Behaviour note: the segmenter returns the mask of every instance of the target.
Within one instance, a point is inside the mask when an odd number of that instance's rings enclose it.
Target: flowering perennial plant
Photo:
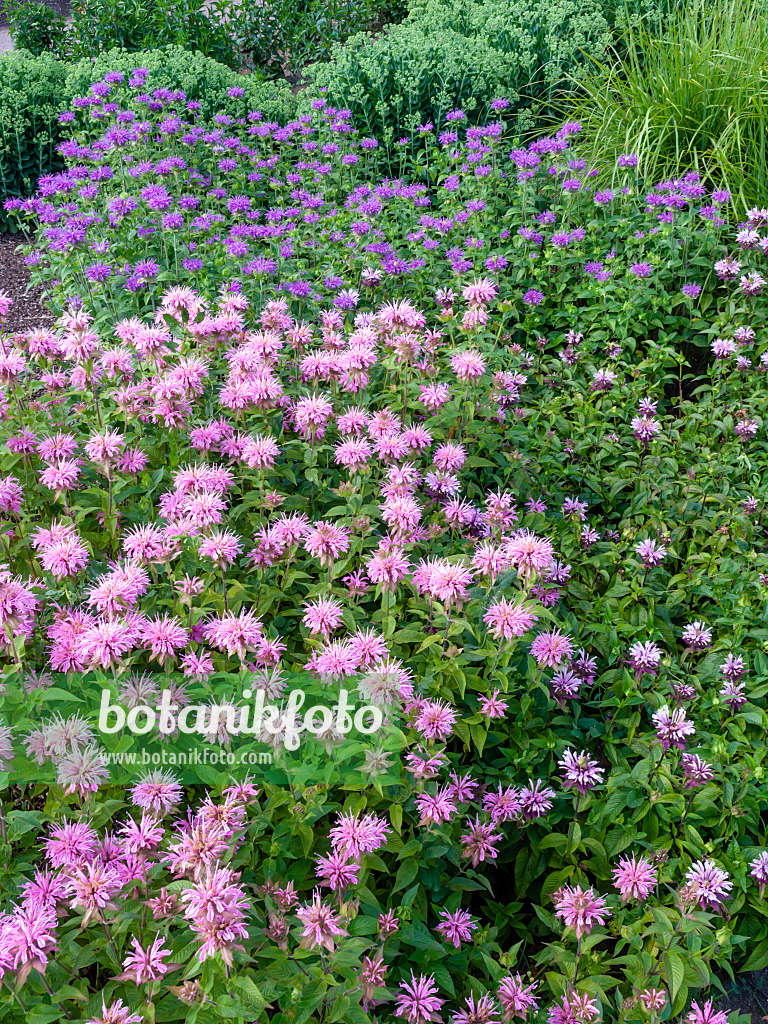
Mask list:
[[[696,173],[654,184],[639,182],[631,153],[618,161],[615,189],[596,191],[573,123],[525,148],[511,148],[502,119],[464,129],[462,110],[418,131],[419,156],[383,179],[375,173],[377,140],[357,135],[347,112],[316,99],[290,124],[268,122],[232,89],[230,106],[203,121],[196,105],[137,70],[107,74],[66,113],[65,172],[41,179],[34,198],[5,203],[37,236],[26,257],[58,314],[57,327],[1,336],[0,510],[2,514],[0,764],[4,912],[0,920],[1,1020],[321,1022],[469,1022],[639,1020],[721,1021],[706,993],[717,968],[768,964],[765,746],[767,675],[764,426],[768,356],[762,283],[768,211],[754,210],[736,231],[726,192],[708,193]],[[344,773],[344,731],[326,722],[324,763],[286,770],[287,733],[263,730],[252,740],[271,756],[250,775],[236,765],[237,719],[254,693],[278,703],[308,683],[358,692],[402,738],[399,765],[371,736],[358,774]],[[198,745],[230,756],[179,771],[172,756],[188,738],[181,727],[145,737],[98,727],[102,694],[134,725],[147,709],[204,707]],[[119,760],[146,747],[157,761]]]

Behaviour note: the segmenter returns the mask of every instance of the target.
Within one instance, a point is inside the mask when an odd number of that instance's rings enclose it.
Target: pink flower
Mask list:
[[[305,438],[312,440],[324,436],[326,426],[333,412],[333,408],[330,402],[322,396],[314,395],[297,401],[293,410],[293,417],[295,425]]]
[[[596,1000],[586,992],[572,990],[564,995],[560,1004],[556,1004],[549,1009],[547,1016],[548,1024],[591,1024],[599,1014]]]
[[[321,566],[330,566],[338,557],[349,549],[351,532],[348,528],[328,522],[314,522],[308,530],[304,538],[304,546],[311,556],[319,558]]]
[[[372,454],[371,446],[364,439],[354,438],[340,442],[335,449],[334,460],[337,465],[343,466],[351,472],[356,472],[368,465]]]
[[[411,971],[411,982],[401,982],[399,991],[396,997],[397,1004],[395,1014],[406,1019],[409,1024],[428,1024],[432,1022],[439,1024],[442,1019],[438,1012],[445,1001],[437,996],[438,989],[433,976],[420,975],[418,979]]]
[[[351,812],[338,813],[336,824],[330,830],[329,835],[334,848],[340,851],[348,853],[352,858],[359,858],[361,853],[372,852],[384,845],[390,830],[385,821],[372,813],[368,813],[361,818]]]
[[[151,658],[156,659],[162,666],[167,661],[175,660],[177,650],[182,649],[189,643],[189,633],[174,616],[164,615],[155,619],[146,619],[141,636],[143,646],[151,651]]]
[[[280,451],[279,447],[273,438],[268,436],[257,435],[247,439],[243,448],[242,460],[251,468],[262,471],[272,467]]]
[[[416,796],[415,800],[416,806],[420,814],[419,825],[425,825],[440,824],[450,820],[457,811],[456,802],[449,788],[439,789],[435,794],[423,793]]]
[[[463,1007],[451,1017],[451,1024],[497,1024],[501,1024],[501,1019],[498,1009],[492,996],[486,993],[476,999],[473,995],[465,999]]]
[[[232,949],[244,949],[237,940],[248,936],[244,913],[250,906],[244,890],[237,882],[236,877],[229,867],[211,869],[197,882],[180,894],[180,901],[186,905],[184,914],[201,944],[198,955],[201,962],[219,952],[227,967],[233,965]]]
[[[463,850],[461,856],[470,858],[474,868],[487,858],[495,860],[499,853],[495,848],[502,838],[501,834],[494,831],[495,825],[494,821],[482,822],[477,816],[474,823],[467,821],[467,832],[461,836]]]
[[[510,601],[502,598],[490,605],[484,616],[484,621],[489,627],[495,640],[503,639],[508,641],[521,636],[534,625],[538,617],[533,611],[531,606],[523,603]]]
[[[46,857],[54,868],[62,867],[72,869],[94,856],[96,851],[97,835],[88,821],[69,822],[65,819],[60,826],[51,826],[50,837],[45,842]]]
[[[681,708],[670,709],[666,704],[652,714],[658,739],[662,742],[662,750],[665,751],[671,746],[681,750],[685,749],[686,737],[695,734],[695,728],[691,722],[686,719],[685,709]]]
[[[651,987],[639,993],[639,1000],[646,1012],[656,1014],[665,1007],[667,1000],[667,993],[663,990],[658,990]]]
[[[499,984],[497,996],[503,1010],[503,1018],[506,1023],[516,1016],[525,1017],[530,1009],[538,1009],[538,1002],[533,993],[537,986],[535,982],[526,987],[519,973],[514,976],[510,975],[504,978]]]
[[[252,610],[243,608],[238,615],[226,612],[219,618],[211,619],[203,628],[204,635],[210,645],[221,651],[226,651],[229,656],[237,655],[241,662],[245,660],[246,653],[256,651],[262,638],[263,630],[261,622]]]
[[[480,278],[462,288],[462,294],[465,300],[471,305],[486,305],[492,301],[496,296],[498,292],[498,288],[494,282],[487,278]]]
[[[657,882],[657,868],[643,856],[638,859],[632,853],[632,857],[620,858],[618,867],[613,870],[614,883],[619,890],[623,902],[632,899],[645,900]]]
[[[520,797],[523,816],[527,822],[543,816],[551,809],[555,794],[552,789],[544,785],[541,780],[530,781],[530,782],[520,790]]]
[[[24,495],[23,490],[16,478],[12,476],[0,477],[0,509],[8,514],[18,516],[21,511],[21,506],[24,499]]]
[[[104,752],[94,745],[88,745],[81,749],[77,747],[60,756],[56,762],[57,780],[67,794],[76,793],[82,798],[91,793],[97,792],[100,785],[106,782],[110,776]]]
[[[365,571],[368,578],[372,583],[381,585],[382,592],[394,593],[400,580],[407,575],[411,567],[402,549],[398,547],[392,547],[387,549],[381,549],[373,554],[367,561]]]
[[[695,650],[703,650],[710,646],[712,641],[712,630],[704,623],[700,621],[696,621],[687,625],[682,632],[682,639],[685,644]]]
[[[477,928],[477,924],[467,912],[460,909],[453,912],[443,910],[438,913],[442,921],[435,927],[435,931],[457,948],[461,947],[462,942],[469,941],[472,933]]]
[[[646,539],[639,542],[635,547],[635,551],[644,565],[649,568],[657,566],[661,564],[667,555],[667,549],[662,545],[651,539]]]
[[[570,658],[574,650],[570,635],[563,635],[559,629],[553,629],[541,633],[537,635],[531,645],[531,653],[540,667],[558,667],[565,658]]]
[[[304,605],[305,614],[302,621],[312,634],[320,633],[327,638],[338,628],[342,621],[343,606],[332,598],[321,597]]]
[[[595,924],[603,925],[611,913],[603,897],[596,894],[591,888],[583,889],[577,884],[576,886],[563,886],[556,894],[555,907],[556,916],[563,918],[565,926],[574,929],[577,939],[589,934]]]
[[[598,766],[598,762],[589,757],[585,750],[578,754],[571,750],[566,750],[558,763],[564,775],[564,787],[575,787],[579,793],[584,794],[601,782],[605,771]]]
[[[501,696],[501,691],[495,688],[490,695],[480,695],[478,699],[479,703],[479,709],[482,714],[490,719],[505,717],[508,709],[508,704]]]
[[[183,795],[183,788],[169,772],[153,771],[142,778],[138,784],[131,790],[131,802],[135,805],[150,813],[162,817],[180,802]]]
[[[12,914],[0,927],[0,936],[2,943],[1,953],[4,967],[17,971],[16,982],[22,985],[32,968],[44,975],[48,961],[48,955],[56,947],[56,912],[51,908],[38,903],[30,903],[25,906],[15,907]]]
[[[93,914],[109,906],[114,907],[113,898],[123,887],[123,883],[116,869],[110,865],[94,861],[79,867],[73,868],[68,883],[72,896],[71,906],[80,907],[86,912],[83,922],[87,924]]]
[[[504,547],[505,554],[517,569],[520,576],[525,579],[530,579],[537,573],[542,573],[552,565],[554,558],[553,544],[545,538],[541,538],[528,530],[517,530],[506,543]]]
[[[446,740],[451,733],[458,714],[449,704],[438,700],[428,701],[424,700],[420,705],[414,724],[415,728],[427,739],[434,740],[438,739],[442,741]]]
[[[140,1024],[143,1015],[131,1013],[130,1007],[124,1006],[122,1000],[118,999],[107,1008],[106,1003],[102,1000],[102,1016],[89,1019],[85,1024]]]
[[[330,952],[334,952],[334,940],[339,936],[345,936],[349,933],[341,927],[340,920],[331,908],[323,905],[319,892],[315,892],[312,902],[299,908],[296,915],[304,926],[300,947],[307,949],[312,949],[316,946],[321,946]]]
[[[326,857],[318,857],[316,873],[321,886],[330,888],[335,891],[340,892],[357,882],[359,873],[362,866],[354,860],[350,860],[349,854],[345,851],[335,851]]]
[[[486,369],[486,363],[477,351],[473,350],[455,354],[451,360],[451,367],[459,380],[467,383],[479,379],[484,373]]]
[[[685,1019],[686,1024],[727,1024],[728,1016],[725,1011],[715,1011],[712,1000],[707,1000],[702,1009],[696,1001],[692,1002],[690,1011]]]
[[[719,867],[711,860],[701,860],[694,863],[686,874],[686,882],[691,892],[700,902],[702,909],[706,909],[708,904],[716,913],[721,911],[724,900],[729,898],[733,885],[729,878],[728,873]]]
[[[119,980],[132,980],[138,985],[159,980],[170,971],[175,969],[175,965],[164,963],[165,959],[171,955],[171,951],[164,948],[164,936],[157,934],[151,946],[143,948],[135,936],[130,936],[134,952],[128,955],[123,962],[124,972],[119,976]]]
[[[223,568],[233,563],[242,550],[240,539],[229,531],[213,531],[208,537],[204,538],[200,545],[199,552],[200,556],[210,558],[218,567]]]

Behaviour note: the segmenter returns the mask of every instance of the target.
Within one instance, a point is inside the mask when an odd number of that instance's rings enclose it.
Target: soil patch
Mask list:
[[[34,328],[49,327],[54,324],[56,318],[44,305],[42,288],[38,287],[28,290],[30,274],[22,253],[15,250],[24,242],[24,236],[20,234],[0,233],[0,290],[10,295],[14,303],[3,326],[4,331],[8,333],[27,331]]]

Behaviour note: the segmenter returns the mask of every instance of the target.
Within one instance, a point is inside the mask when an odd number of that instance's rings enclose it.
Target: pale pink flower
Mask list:
[[[395,1012],[396,1016],[402,1017],[410,1024],[439,1024],[442,1020],[438,1012],[445,1001],[437,996],[438,989],[433,976],[420,975],[417,980],[415,974],[411,971],[411,982],[401,982],[399,991],[396,997],[397,1004]]]
[[[327,638],[339,627],[342,621],[343,607],[340,603],[332,598],[322,597],[313,602],[307,602],[304,606],[303,622],[312,635],[319,633]]]
[[[162,979],[170,970],[174,969],[174,965],[164,963],[165,959],[171,955],[171,951],[163,947],[165,940],[163,935],[157,934],[151,946],[143,947],[135,936],[130,936],[134,952],[125,957],[123,963],[124,971],[120,978],[133,980],[137,985]]]
[[[590,934],[592,927],[596,924],[603,925],[612,914],[603,897],[597,894],[590,888],[582,889],[580,885],[562,887],[555,895],[555,912],[557,916],[562,918],[566,926],[574,930],[577,938]]]
[[[536,636],[531,645],[531,653],[540,667],[558,667],[565,658],[570,658],[574,650],[570,635],[563,635],[559,629],[553,629],[542,632]]]
[[[657,883],[657,869],[650,861],[643,857],[637,859],[633,853],[630,857],[624,857],[619,860],[618,867],[614,869],[613,874],[614,883],[619,890],[623,903],[630,899],[645,900]]]
[[[300,947],[307,949],[312,949],[316,946],[321,946],[333,954],[335,946],[335,939],[340,936],[347,936],[347,932],[341,925],[340,918],[334,913],[333,909],[323,904],[319,892],[315,892],[312,902],[301,906],[296,913],[304,927]]]
[[[503,639],[508,641],[521,636],[535,624],[538,618],[531,606],[521,602],[509,601],[503,597],[490,605],[484,616],[484,621],[491,631],[492,636],[497,640]]]

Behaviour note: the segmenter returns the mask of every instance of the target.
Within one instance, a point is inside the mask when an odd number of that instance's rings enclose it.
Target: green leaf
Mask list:
[[[685,964],[683,959],[674,949],[664,953],[664,965],[665,975],[671,994],[673,1002],[684,981],[685,975]]]
[[[397,892],[406,888],[414,881],[418,874],[419,868],[418,860],[414,858],[410,858],[403,861],[399,867],[394,881],[393,892]]]

